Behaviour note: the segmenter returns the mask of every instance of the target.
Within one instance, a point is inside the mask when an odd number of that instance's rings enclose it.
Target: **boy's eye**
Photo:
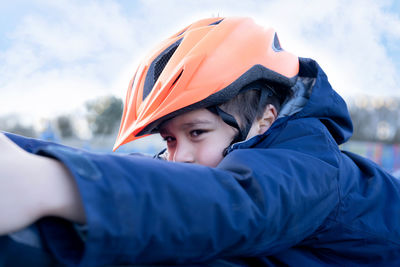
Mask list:
[[[163,136],[163,140],[167,142],[168,143],[169,143],[175,140],[174,139],[172,136],[165,136],[164,138]]]
[[[206,132],[208,131],[205,130],[198,129],[190,131],[190,135],[193,137],[197,137]]]

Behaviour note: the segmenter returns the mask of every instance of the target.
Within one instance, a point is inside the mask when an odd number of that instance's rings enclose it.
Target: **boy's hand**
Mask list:
[[[43,157],[28,153],[19,147],[10,140],[4,134],[0,133],[0,235],[19,230],[31,224],[41,217],[49,215],[62,217],[79,222],[84,222],[84,216],[83,209],[77,189],[74,181],[67,169],[60,163],[53,159]]]

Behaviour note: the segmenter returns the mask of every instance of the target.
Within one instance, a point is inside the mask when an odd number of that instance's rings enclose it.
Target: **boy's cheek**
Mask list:
[[[213,148],[211,148],[202,150],[199,154],[197,160],[198,158],[198,163],[202,165],[211,167],[215,167],[220,163],[223,158],[223,148],[221,151],[220,147],[216,147],[215,144]]]

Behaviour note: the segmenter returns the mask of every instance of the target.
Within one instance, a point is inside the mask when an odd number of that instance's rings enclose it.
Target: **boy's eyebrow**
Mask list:
[[[205,119],[201,119],[195,118],[197,119],[192,120],[189,122],[184,123],[181,125],[180,126],[181,129],[185,129],[190,128],[196,126],[200,124],[210,125],[214,123],[213,122],[209,120]],[[163,126],[159,131],[160,134],[164,134],[168,133],[168,132]]]
[[[206,119],[199,119],[197,118],[189,122],[183,123],[181,126],[182,129],[190,128],[199,124],[212,124],[213,122]]]

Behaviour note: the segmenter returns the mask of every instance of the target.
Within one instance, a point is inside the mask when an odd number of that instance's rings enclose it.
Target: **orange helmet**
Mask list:
[[[157,126],[166,119],[171,118],[187,111],[218,105],[228,101],[239,93],[243,87],[257,80],[264,80],[290,87],[294,85],[299,69],[299,61],[297,56],[285,51],[281,47],[275,31],[270,28],[266,29],[256,24],[249,18],[209,18],[193,23],[161,43],[141,63],[129,85],[122,118],[118,136],[114,146],[114,151],[121,145],[158,131]]]

